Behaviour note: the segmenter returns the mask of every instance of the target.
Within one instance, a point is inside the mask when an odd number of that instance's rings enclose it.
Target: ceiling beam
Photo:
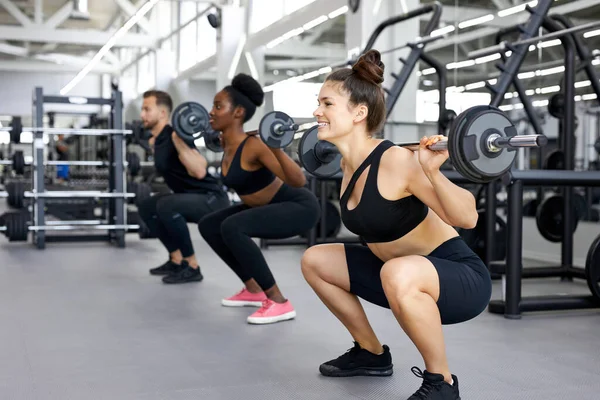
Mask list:
[[[0,62],[0,71],[36,72],[78,72],[81,70],[81,66],[64,64],[59,64],[41,61],[15,60],[5,60]],[[110,74],[118,72],[114,67],[107,67],[100,65],[93,68],[89,73],[103,74],[108,73]]]
[[[0,0],[0,5],[4,7],[8,13],[12,15],[19,23],[25,27],[29,27],[29,26],[33,25],[32,21],[12,2],[9,0]]]
[[[23,47],[15,46],[5,43],[0,43],[0,53],[23,57],[27,56],[29,52],[27,48]]]
[[[133,4],[128,0],[114,0],[116,3],[123,11],[127,17],[133,16],[137,11],[138,7]],[[136,23],[147,33],[152,33],[153,31],[148,20],[146,18],[142,18]]]
[[[306,68],[311,69],[318,69],[333,64],[331,59],[308,59],[304,60],[298,59],[291,59],[289,60],[273,60],[264,62],[267,70],[286,69],[292,69],[294,70]],[[339,63],[345,62],[343,57],[338,60],[338,64]]]
[[[44,25],[46,28],[53,29],[58,27],[70,17],[73,11],[73,0],[69,0],[58,10],[49,18],[47,20]]]
[[[42,24],[43,22],[43,0],[35,0],[34,9],[34,18],[35,24]]]
[[[103,46],[112,37],[113,33],[94,30],[62,29],[51,29],[44,27],[37,27],[34,29],[4,25],[0,25],[0,40],[13,40],[46,43],[57,43],[74,44],[94,46]],[[142,34],[128,33],[117,40],[116,47],[141,47],[156,48],[156,40],[150,36]]]

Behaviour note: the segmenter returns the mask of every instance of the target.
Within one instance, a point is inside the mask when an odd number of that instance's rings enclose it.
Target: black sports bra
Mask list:
[[[395,145],[391,141],[385,140],[378,145],[356,170],[352,176],[348,185],[340,199],[341,216],[344,224],[350,231],[360,236],[367,242],[375,243],[380,242],[389,242],[399,239],[411,231],[423,221],[428,213],[428,207],[420,200],[416,196],[412,195],[396,200],[389,200],[382,197],[377,187],[377,178],[381,157],[386,150]],[[348,200],[355,186],[356,182],[362,173],[369,165],[371,165],[360,201],[354,209],[350,210],[347,207]]]
[[[254,193],[266,187],[275,179],[275,175],[268,169],[264,167],[254,171],[250,171],[244,170],[241,166],[241,155],[243,147],[250,136],[247,137],[238,147],[231,163],[230,167],[226,176],[223,175],[222,158],[221,163],[221,175],[223,184],[229,188],[233,189],[238,195],[246,195]]]

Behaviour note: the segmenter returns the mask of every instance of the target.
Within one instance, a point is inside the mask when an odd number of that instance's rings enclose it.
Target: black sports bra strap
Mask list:
[[[371,163],[371,168],[368,173],[367,182],[373,181],[376,186],[376,179],[382,156],[385,151],[394,146],[392,142],[387,140],[383,140],[380,144],[372,153],[374,158]]]
[[[375,152],[373,150],[369,155],[357,169],[353,174],[343,194],[342,198],[347,198],[352,192],[357,181],[367,167],[371,165],[371,160]]]

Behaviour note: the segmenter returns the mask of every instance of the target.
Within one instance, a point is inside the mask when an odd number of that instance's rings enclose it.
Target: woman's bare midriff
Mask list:
[[[251,207],[256,207],[265,205],[270,203],[270,202],[281,187],[283,183],[277,176],[273,182],[272,182],[266,187],[254,193],[247,195],[239,196],[243,203]]]
[[[379,243],[368,243],[368,246],[373,253],[384,262],[394,258],[411,255],[428,255],[439,246],[451,238],[458,236],[458,232],[439,218],[430,208],[427,217],[414,229],[403,237],[391,242]]]

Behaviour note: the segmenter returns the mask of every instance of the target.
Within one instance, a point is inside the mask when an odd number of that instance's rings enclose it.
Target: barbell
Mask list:
[[[23,130],[22,124],[21,117],[13,117],[8,127],[0,127],[0,131],[6,131],[10,133],[10,141],[14,143],[19,143],[20,141],[20,137]]]
[[[488,183],[504,175],[512,166],[517,154],[515,149],[525,147],[538,147],[545,146],[548,141],[545,135],[518,135],[514,125],[504,112],[493,106],[483,105],[469,108],[456,117],[450,129],[447,138],[427,147],[433,151],[448,150],[450,159],[455,169],[466,178],[476,183]],[[326,178],[337,174],[341,171],[340,162],[342,157],[335,145],[329,142],[318,139],[318,127],[315,126],[304,133],[299,143],[298,150],[299,161],[307,172],[319,178]],[[419,142],[410,142],[395,144],[414,151],[419,149]]]
[[[79,231],[102,230],[131,230],[140,229],[140,225],[136,224],[125,224],[121,225],[115,224],[105,224],[101,222],[93,221],[59,221],[52,223],[54,221],[48,221],[46,225],[30,225],[30,212],[10,212],[0,215],[0,231],[3,232],[10,242],[26,241],[30,231]]]
[[[184,141],[191,142],[203,137],[205,144],[210,151],[219,152],[223,152],[219,137],[219,133],[214,131],[209,124],[209,116],[208,112],[201,104],[193,102],[185,102],[176,107],[172,115],[172,126],[177,135],[181,137]],[[294,122],[293,118],[281,111],[273,111],[264,115],[261,119],[259,126],[258,133],[262,140],[271,148],[285,148],[292,142],[296,133],[299,129],[299,125]]]

